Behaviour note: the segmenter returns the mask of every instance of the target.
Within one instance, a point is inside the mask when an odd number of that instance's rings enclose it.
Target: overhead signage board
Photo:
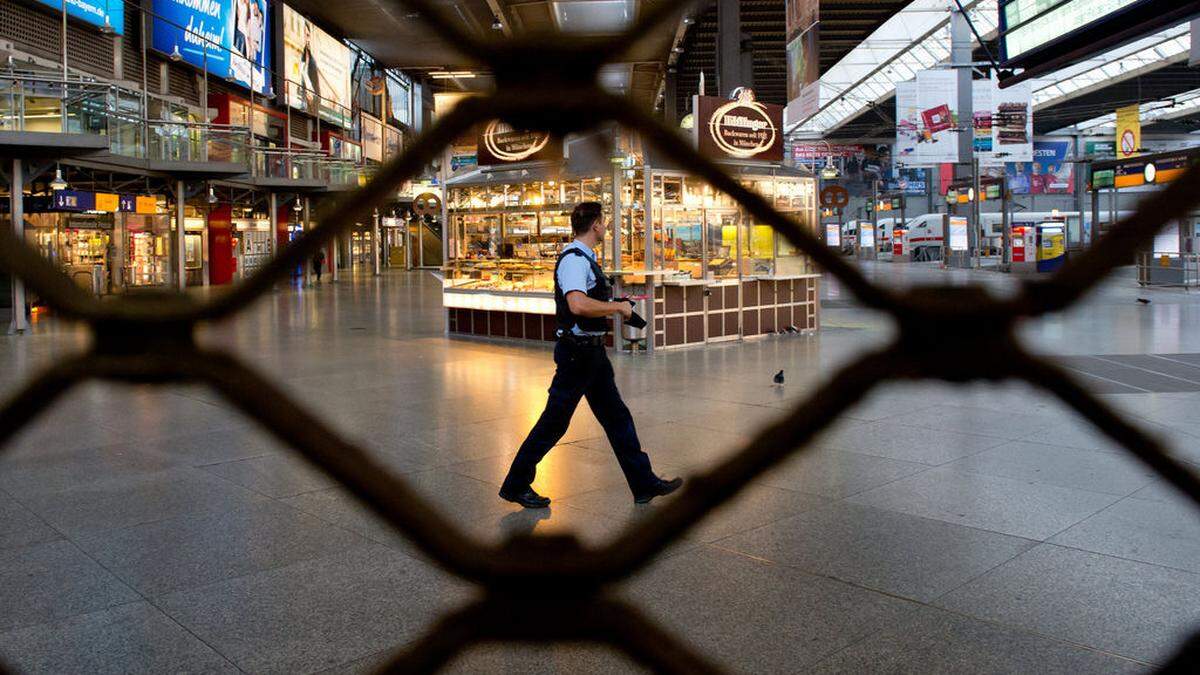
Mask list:
[[[152,48],[168,55],[178,52],[184,62],[207,71],[210,75],[229,79],[261,93],[270,92],[271,46],[270,11],[266,0],[152,0],[153,21]]]
[[[351,52],[341,41],[327,33],[287,5],[282,6],[283,72],[287,82],[286,98],[288,105],[340,126],[348,126],[351,106]]]
[[[109,26],[115,35],[124,35],[124,4],[126,0],[65,0],[67,16],[74,18],[98,27]],[[33,0],[39,4],[46,6],[57,12],[61,12],[63,7],[63,0]]]
[[[918,72],[915,80],[896,83],[896,124],[897,134],[895,160],[905,166],[934,166],[945,163],[959,162],[957,74],[949,70],[926,70]]]
[[[752,90],[740,89],[735,99],[725,99],[720,97],[694,96],[693,103],[697,122],[693,128],[693,132],[699,152],[707,157],[716,158],[779,162],[783,160],[783,106],[761,103],[755,100]]]
[[[826,163],[829,158],[845,160],[863,156],[865,152],[864,146],[853,144],[798,143],[792,146],[793,160],[797,163],[814,165]]]
[[[787,0],[786,25],[786,61],[788,74],[787,89],[787,117],[789,124],[797,124],[814,115],[819,110],[819,0]]]
[[[549,132],[517,130],[502,121],[492,121],[484,127],[479,136],[477,144],[477,160],[479,165],[487,166],[544,160],[561,160],[563,156],[562,141],[553,137]]]
[[[1001,60],[1006,68],[1025,68],[1024,72],[1006,80],[1006,85],[1081,61],[1092,55],[1132,41],[1161,29],[1181,23],[1200,14],[1200,0],[1000,0],[999,8]]]

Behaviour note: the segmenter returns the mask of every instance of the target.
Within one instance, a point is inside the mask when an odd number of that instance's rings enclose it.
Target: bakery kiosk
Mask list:
[[[448,334],[531,340],[554,340],[553,270],[558,250],[571,240],[569,211],[581,201],[600,201],[613,228],[597,257],[620,293],[636,299],[651,328],[641,331],[614,325],[615,347],[624,350],[674,349],[782,333],[811,333],[819,327],[818,275],[809,259],[769,226],[759,222],[729,197],[700,179],[658,157],[634,136],[612,131],[605,140],[618,151],[598,157],[595,139],[570,139],[563,145],[544,135],[523,133],[493,122],[479,134],[479,166],[446,181],[450,253],[445,267],[444,295]],[[817,224],[816,179],[811,173],[782,166],[781,107],[757,103],[745,89],[739,98],[696,97],[697,128],[691,130],[700,151],[716,160],[731,175],[811,233]]]

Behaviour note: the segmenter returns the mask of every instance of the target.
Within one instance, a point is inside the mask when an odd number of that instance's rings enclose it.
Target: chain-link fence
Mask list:
[[[512,39],[502,44],[481,42],[464,33],[424,0],[403,1],[444,39],[495,73],[495,93],[465,100],[433,126],[406,153],[383,167],[369,184],[335,200],[319,214],[317,226],[283,250],[278,257],[231,290],[203,304],[180,294],[134,295],[103,303],[88,295],[6,229],[0,229],[0,267],[19,277],[61,316],[87,323],[93,339],[85,352],[57,363],[23,386],[0,410],[0,447],[74,385],[88,379],[154,384],[207,383],[305,458],[336,479],[444,569],[480,587],[481,598],[439,620],[425,636],[398,654],[385,669],[392,672],[433,672],[472,643],[488,640],[532,642],[590,641],[610,644],[648,667],[664,672],[697,673],[722,670],[614,595],[611,587],[632,575],[755,478],[788,459],[882,381],[931,377],[951,382],[1018,378],[1050,391],[1199,504],[1200,480],[1154,439],[1102,403],[1056,365],[1031,355],[1015,338],[1015,323],[1069,307],[1152,236],[1167,220],[1200,204],[1200,169],[1191,169],[1052,277],[1027,283],[1015,297],[999,300],[981,288],[918,288],[904,294],[874,286],[854,267],[688,145],[677,132],[597,84],[600,66],[616,59],[639,38],[677,18],[687,3],[654,3],[619,40],[569,36]],[[584,548],[573,536],[519,536],[497,547],[483,546],[469,537],[410,487],[260,374],[228,353],[207,348],[194,341],[196,324],[228,317],[242,310],[353,222],[366,220],[400,183],[416,174],[475,123],[500,117],[518,128],[543,129],[562,135],[614,122],[641,134],[644,142],[730,196],[759,221],[770,225],[836,278],[868,308],[888,313],[899,327],[895,342],[841,369],[782,421],[762,429],[746,447],[690,481],[680,495],[601,549]],[[1200,638],[1193,638],[1166,668],[1183,672],[1200,660]]]

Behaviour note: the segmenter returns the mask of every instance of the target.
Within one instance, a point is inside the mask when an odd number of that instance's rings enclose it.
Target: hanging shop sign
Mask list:
[[[916,80],[896,83],[896,122],[897,135],[895,156],[897,161],[907,166],[933,166],[943,163],[957,163],[959,159],[958,128],[957,75],[952,71],[926,71],[917,72]]]
[[[487,124],[479,135],[477,144],[478,150],[477,157],[479,165],[484,166],[542,160],[561,160],[563,156],[563,149],[561,141],[553,137],[549,132],[517,130],[506,123],[498,120]]]
[[[1135,156],[1139,153],[1141,145],[1140,118],[1140,107],[1138,103],[1116,109],[1116,133],[1115,138],[1116,158],[1125,159]]]
[[[182,60],[215,76],[231,80],[261,93],[267,93],[271,87],[268,76],[271,69],[271,46],[267,38],[271,35],[270,11],[266,0],[152,0],[153,21],[152,48],[168,55],[178,54]]]
[[[1028,162],[1009,162],[1004,165],[1010,191],[1016,195],[1034,194],[1073,194],[1074,165],[1071,161],[1072,157],[1072,142],[1068,140],[1061,141],[1034,141],[1033,146],[1033,160]]]
[[[286,99],[289,106],[306,111],[310,114],[343,127],[349,126],[351,99],[351,51],[336,38],[322,30],[289,6],[283,5],[282,11],[283,69],[286,80]]]
[[[776,162],[783,160],[783,139],[782,134],[783,106],[757,102],[751,89],[743,88],[736,91],[732,100],[717,97],[693,96],[693,107],[702,123],[697,123],[693,130],[700,153],[708,157],[761,160]]]
[[[437,194],[429,192],[425,192],[414,197],[412,209],[415,214],[420,215],[439,215],[441,211],[441,199]]]
[[[66,0],[65,7],[68,16],[99,27],[109,27],[115,35],[123,35],[124,27],[124,0]],[[40,4],[51,8],[56,12],[61,12],[64,4],[62,0],[34,0]]]
[[[123,194],[119,196],[119,211],[124,212],[146,215],[158,214],[158,198],[154,196],[133,195]]]

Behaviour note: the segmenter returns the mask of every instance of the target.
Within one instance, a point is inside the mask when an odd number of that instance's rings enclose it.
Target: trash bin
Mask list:
[[[646,350],[646,337],[650,327],[647,308],[647,296],[631,296],[634,303],[633,311],[647,320],[648,324],[645,328],[635,328],[623,321],[621,334],[623,341],[622,348],[631,351]]]

